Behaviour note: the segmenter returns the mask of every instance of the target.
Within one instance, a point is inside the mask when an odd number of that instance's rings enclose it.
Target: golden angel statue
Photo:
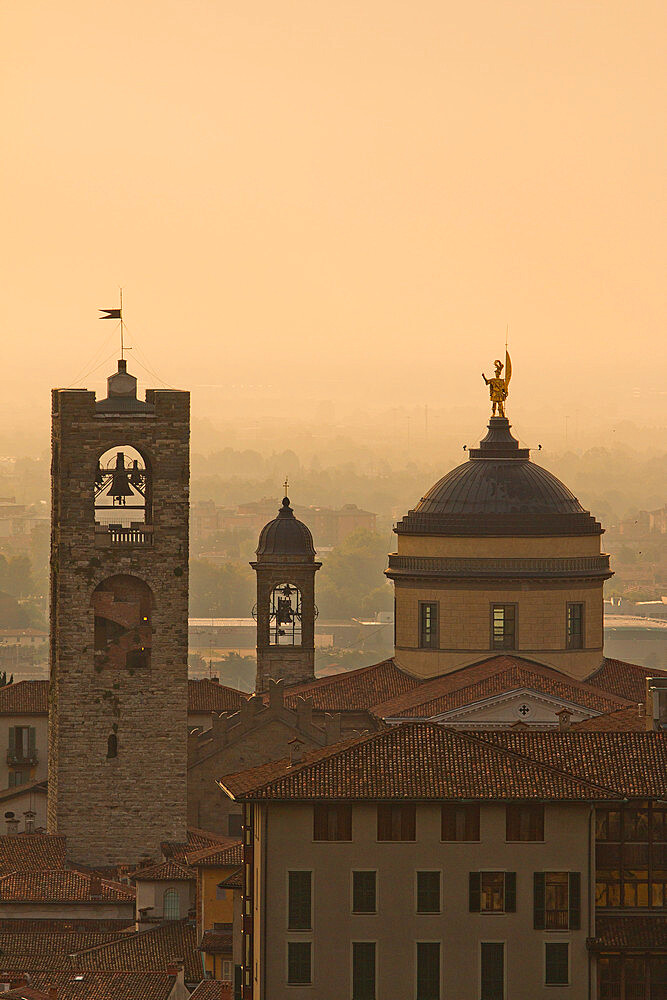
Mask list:
[[[495,372],[495,376],[487,379],[483,372],[482,377],[485,383],[489,386],[490,398],[492,405],[492,416],[496,416],[505,417],[505,409],[504,405],[508,395],[509,384],[511,379],[512,371],[511,359],[506,349],[506,356],[505,365],[499,360],[494,361]],[[504,366],[505,370],[505,377],[501,375]]]

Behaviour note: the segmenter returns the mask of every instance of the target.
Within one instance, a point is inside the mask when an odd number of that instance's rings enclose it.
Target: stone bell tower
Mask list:
[[[268,690],[269,679],[282,680],[288,685],[308,682],[314,679],[314,625],[317,612],[314,598],[315,574],[322,564],[315,560],[315,551],[312,535],[308,527],[296,518],[286,495],[276,518],[267,524],[261,531],[257,550],[257,560],[251,564],[257,575],[257,667],[256,692]]]
[[[118,371],[109,378],[107,398],[100,400],[88,390],[55,389],[52,393],[51,680],[50,684],[48,832],[66,836],[68,858],[88,865],[136,864],[144,854],[159,858],[160,841],[186,839],[189,426],[189,392],[147,389],[145,402],[137,398],[137,381],[119,360]]]

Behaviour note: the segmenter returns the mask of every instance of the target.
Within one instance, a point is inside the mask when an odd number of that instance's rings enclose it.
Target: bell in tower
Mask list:
[[[257,603],[255,612],[257,621],[257,670],[256,691],[261,692],[268,688],[269,679],[282,680],[288,685],[308,682],[314,678],[314,624],[317,613],[314,597],[315,574],[321,565],[316,559],[312,535],[307,526],[296,518],[286,495],[277,516],[262,529],[259,539],[256,562],[250,563],[257,575]]]
[[[116,463],[112,475],[111,485],[109,491],[111,497],[114,505],[122,506],[126,504],[126,497],[134,495],[130,486],[128,473],[125,467],[124,456],[122,452],[118,452],[116,458]]]

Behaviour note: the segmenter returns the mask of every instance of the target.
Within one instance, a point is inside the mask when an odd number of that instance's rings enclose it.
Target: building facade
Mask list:
[[[147,390],[145,403],[137,398],[136,383],[121,360],[117,373],[108,379],[108,397],[101,401],[87,390],[53,390],[52,403],[51,681],[49,713],[49,831],[66,836],[71,859],[93,865],[136,864],[143,855],[158,856],[162,839],[185,840],[186,823],[188,526],[189,466],[189,393],[169,390]]]

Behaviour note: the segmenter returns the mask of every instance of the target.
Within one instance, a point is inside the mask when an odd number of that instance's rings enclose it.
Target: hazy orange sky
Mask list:
[[[613,411],[632,413],[637,400],[656,415],[665,409],[664,186],[665,3],[578,0],[416,0],[243,0],[4,0],[0,6],[2,287],[0,303],[5,371],[0,420],[47,415],[49,385],[69,385],[94,357],[115,356],[113,325],[97,322],[97,308],[116,305],[118,284],[124,286],[129,339],[143,350],[129,362],[143,379],[145,358],[166,383],[193,389],[195,410],[214,413],[217,385],[248,386],[248,396],[285,385],[286,406],[307,378],[309,396],[443,403],[485,397],[479,374],[501,351],[507,322],[515,367],[512,404],[519,413],[549,398],[555,414],[576,403],[598,407],[611,395]],[[85,382],[99,389],[112,359]]]

